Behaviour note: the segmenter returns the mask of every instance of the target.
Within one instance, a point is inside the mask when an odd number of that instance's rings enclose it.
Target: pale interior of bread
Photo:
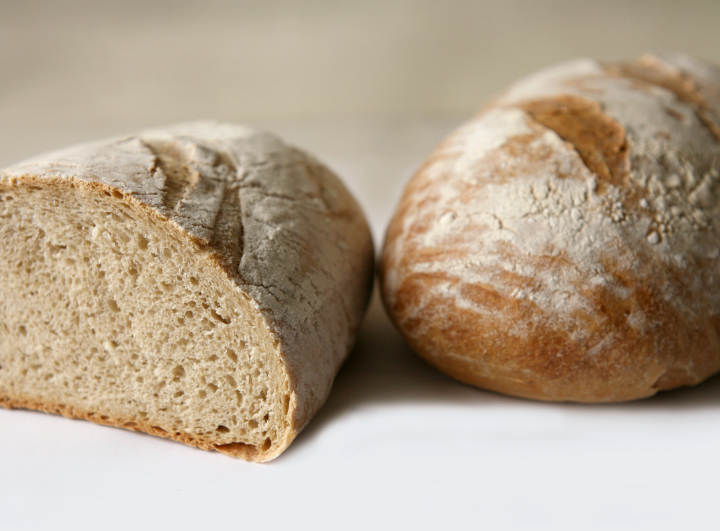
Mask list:
[[[281,363],[278,344],[262,315],[211,256],[176,227],[119,192],[77,181],[38,181],[0,189],[0,331],[0,402],[7,406],[42,409],[152,433],[256,461],[276,454],[289,443],[288,414],[291,400],[287,375]]]

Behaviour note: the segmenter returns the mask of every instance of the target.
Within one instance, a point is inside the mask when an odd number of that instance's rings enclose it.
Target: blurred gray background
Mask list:
[[[656,1],[549,1],[383,0],[176,1],[2,0],[0,4],[0,167],[39,152],[105,136],[129,133],[141,128],[200,118],[247,123],[276,131],[320,156],[343,175],[370,213],[378,237],[403,183],[441,136],[518,77],[553,63],[578,56],[612,59],[632,58],[648,51],[683,51],[720,62],[720,0]]]

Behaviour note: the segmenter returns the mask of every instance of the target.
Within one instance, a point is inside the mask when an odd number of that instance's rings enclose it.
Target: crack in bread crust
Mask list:
[[[716,115],[708,98],[699,88],[696,81],[687,73],[651,55],[647,55],[634,62],[607,64],[607,71],[609,75],[616,75],[646,83],[668,90],[675,94],[679,100],[690,105],[698,117],[716,139],[720,142],[720,127],[718,123],[720,116]]]
[[[583,160],[588,169],[599,177],[599,185],[606,187],[608,183],[616,187],[624,185],[629,173],[630,165],[628,155],[629,146],[625,136],[624,128],[615,120],[603,112],[599,102],[571,95],[567,95],[524,102],[518,106],[528,112],[534,120],[553,131],[561,138],[571,144]]]

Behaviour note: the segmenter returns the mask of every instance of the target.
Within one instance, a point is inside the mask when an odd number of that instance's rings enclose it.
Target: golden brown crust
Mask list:
[[[114,418],[93,412],[83,410],[63,404],[54,404],[24,399],[12,399],[8,397],[0,396],[0,407],[8,409],[25,409],[60,415],[67,418],[85,420],[101,425],[116,427],[166,438],[205,450],[216,450],[222,453],[250,461],[255,461],[259,458],[263,458],[257,448],[251,445],[242,443],[234,443],[223,445],[218,445],[191,434],[179,432],[169,432],[161,428],[142,421],[131,421]]]
[[[458,281],[446,275],[409,275],[394,296],[396,302],[391,311],[392,316],[401,316],[421,298],[423,308],[408,319],[395,318],[396,324],[412,347],[427,361],[452,377],[469,384],[510,395],[543,400],[589,402],[618,402],[651,396],[661,390],[696,384],[720,369],[719,349],[720,320],[716,317],[698,322],[678,322],[679,314],[646,284],[630,275],[621,281],[636,290],[631,299],[616,297],[609,289],[588,287],[586,297],[595,302],[597,312],[592,315],[578,314],[576,326],[589,331],[581,341],[573,340],[571,330],[535,323],[540,309],[531,302],[502,297],[490,286],[464,283],[460,289],[465,297],[497,315],[480,320],[475,312],[457,307],[446,296],[429,297],[434,285]],[[628,324],[626,317],[637,310],[654,315],[656,329],[651,333],[642,333]],[[509,322],[531,323],[523,336],[510,338],[505,335]],[[589,354],[589,349],[606,341],[610,330],[614,339],[598,353]],[[548,261],[546,268],[557,270],[559,264]]]
[[[720,148],[711,123],[716,104],[705,95],[717,93],[708,73],[702,94],[688,79],[690,74],[648,73],[654,67],[646,60],[614,69],[588,61],[562,66],[521,83],[442,143],[411,180],[388,227],[380,271],[383,300],[391,317],[407,341],[427,361],[458,380],[495,391],[534,399],[588,402],[615,402],[647,397],[661,390],[697,383],[720,370],[720,232],[717,190]]]
[[[667,89],[674,93],[679,100],[690,105],[704,125],[709,129],[716,139],[720,140],[720,127],[717,122],[718,117],[714,117],[712,107],[706,95],[699,89],[698,84],[689,74],[663,63],[653,56],[644,56],[637,61],[607,65],[607,70],[610,75],[620,76]]]
[[[545,98],[524,102],[518,106],[529,113],[534,120],[557,133],[559,137],[573,145],[590,171],[597,175],[601,182],[608,182],[616,186],[623,185],[629,170],[628,147],[624,129],[618,122],[604,113],[599,102],[572,95],[565,95],[552,98]]]

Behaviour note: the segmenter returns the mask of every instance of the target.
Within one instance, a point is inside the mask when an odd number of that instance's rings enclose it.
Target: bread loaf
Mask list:
[[[145,432],[254,461],[268,461],[282,452],[325,401],[336,373],[352,345],[371,290],[373,251],[369,229],[359,206],[335,176],[319,162],[271,135],[232,125],[193,123],[69,149],[19,164],[0,174],[0,406],[36,409]]]
[[[631,63],[605,63],[580,59],[547,70],[519,82],[476,117],[458,129],[438,147],[409,183],[387,231],[381,269],[382,297],[391,316],[410,344],[430,363],[460,381],[507,394],[545,400],[592,402],[623,401],[654,395],[657,391],[699,383],[720,369],[720,209],[718,182],[720,167],[720,70],[686,55],[646,56]]]

